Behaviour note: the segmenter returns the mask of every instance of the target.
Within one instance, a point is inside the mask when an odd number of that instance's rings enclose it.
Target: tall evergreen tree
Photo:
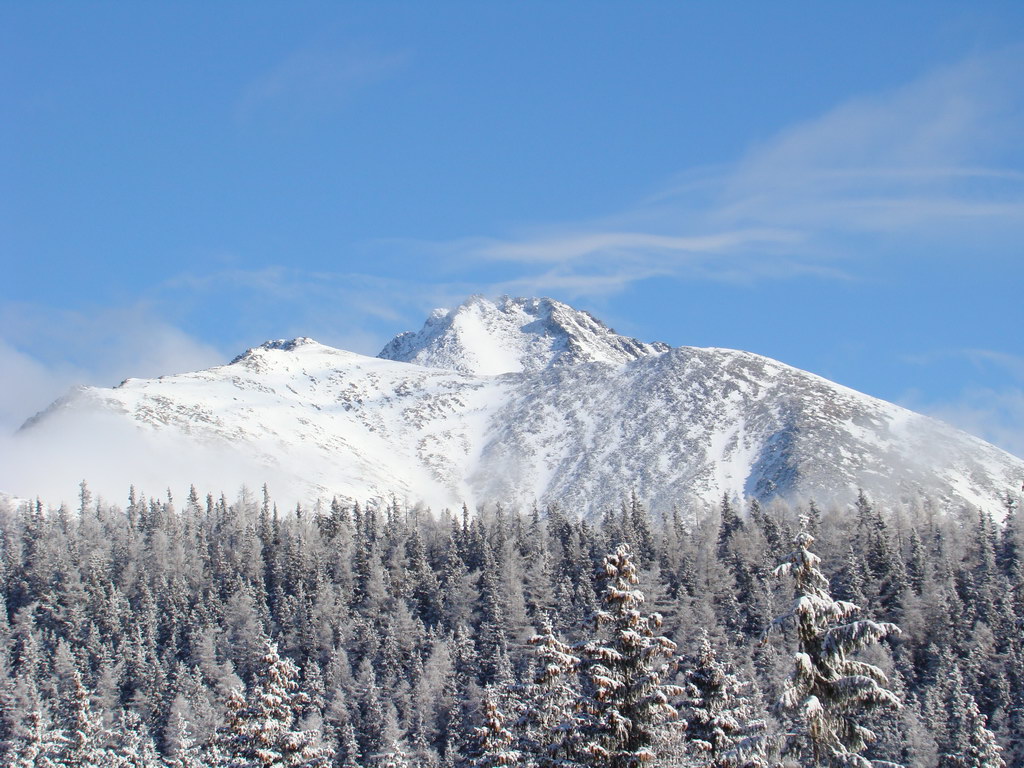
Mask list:
[[[717,545],[718,557],[720,561],[725,562],[730,560],[732,540],[743,527],[743,521],[739,516],[730,499],[728,493],[724,493],[721,500],[720,509],[721,519],[718,536]]]
[[[967,718],[969,725],[969,731],[966,746],[958,768],[1004,768],[1006,764],[1002,757],[1002,748],[998,745],[994,733],[988,729],[986,718],[979,710],[973,697],[969,697],[967,703]]]
[[[521,751],[529,755],[529,762],[543,768],[552,768],[561,764],[565,757],[569,736],[576,727],[576,706],[580,695],[577,678],[580,660],[571,647],[556,636],[549,620],[544,618],[541,633],[530,638],[529,643],[535,648],[536,672],[533,682],[527,687],[524,697],[524,712],[516,726]]]
[[[60,714],[59,724],[61,745],[58,751],[60,763],[78,768],[104,768],[114,761],[105,744],[110,735],[103,727],[101,714],[93,711],[89,699],[89,694],[77,670],[73,668],[70,679],[61,684],[64,706]]]
[[[268,642],[258,668],[258,676],[248,697],[236,688],[229,699],[227,722],[215,745],[219,765],[229,768],[248,768],[254,765],[263,768],[327,768],[329,763],[327,750],[318,742],[317,733],[294,729],[295,722],[306,702],[306,695],[297,689],[298,669],[290,660],[280,658],[275,644]]]
[[[974,696],[967,691],[958,665],[952,664],[950,668],[950,678],[947,682],[947,697],[946,706],[947,724],[942,742],[939,764],[940,768],[1004,768],[1005,764],[994,735],[987,727],[986,717],[980,712]]]
[[[809,756],[816,766],[832,765],[870,768],[871,763],[858,754],[875,738],[874,733],[859,722],[865,711],[883,706],[900,707],[900,702],[885,686],[887,679],[882,669],[852,657],[859,649],[901,631],[895,625],[865,620],[846,622],[860,609],[856,604],[831,599],[828,581],[820,570],[820,558],[809,550],[814,538],[802,529],[795,538],[796,548],[774,572],[777,577],[792,577],[795,594],[788,611],[773,622],[773,627],[794,626],[799,649],[794,658],[795,665],[779,700],[780,709],[795,718],[799,725],[796,748]]]
[[[498,575],[497,564],[489,546],[484,544],[480,571],[479,592],[479,606],[480,620],[477,632],[480,658],[482,684],[490,684],[499,680],[503,663],[507,662],[508,640],[506,629],[507,606]]]
[[[762,768],[768,765],[768,756],[771,746],[766,734],[766,722],[755,716],[745,689],[749,688],[749,684],[744,684],[719,661],[705,632],[693,665],[685,672],[686,696],[681,705],[682,720],[686,723],[685,740],[694,752],[700,765],[709,768]]]
[[[523,755],[515,748],[513,734],[506,725],[508,718],[501,708],[502,698],[500,691],[493,686],[489,686],[485,693],[483,704],[483,721],[481,726],[475,729],[476,745],[476,755],[470,763],[473,768],[495,768],[499,766],[520,765],[523,761]]]
[[[576,647],[582,661],[584,689],[580,707],[581,715],[571,750],[581,763],[602,768],[637,768],[653,761],[660,730],[678,722],[678,713],[669,700],[684,693],[682,687],[665,683],[676,648],[675,642],[655,633],[663,621],[657,613],[645,617],[640,610],[645,595],[635,587],[639,580],[628,546],[620,545],[615,552],[605,557],[603,607],[594,616],[595,631],[607,633]]]

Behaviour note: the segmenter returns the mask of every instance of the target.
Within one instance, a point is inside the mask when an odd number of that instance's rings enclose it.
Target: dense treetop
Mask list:
[[[747,504],[728,497],[713,509],[679,509],[657,519],[634,497],[593,524],[560,509],[513,511],[497,505],[436,513],[397,504],[332,504],[280,512],[269,496],[145,498],[133,491],[124,507],[93,500],[84,484],[79,509],[0,508],[0,745],[9,765],[340,766],[540,765],[768,766],[786,760],[808,765],[883,761],[923,767],[1021,765],[1024,731],[1024,530],[1016,496],[1007,499],[1005,525],[996,525],[992,509],[939,516],[926,503],[889,507],[863,497],[849,509]],[[778,564],[794,578],[775,579]]]

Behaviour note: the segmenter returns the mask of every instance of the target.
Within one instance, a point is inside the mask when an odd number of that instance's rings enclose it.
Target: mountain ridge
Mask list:
[[[622,363],[645,355],[662,353],[671,347],[661,342],[648,343],[618,334],[588,313],[549,298],[517,298],[503,296],[493,302],[475,294],[453,310],[435,309],[419,331],[408,331],[397,335],[377,354],[380,358],[481,375],[496,375],[519,372],[535,372],[551,365],[570,365],[586,362]]]
[[[1024,461],[942,423],[754,353],[716,348],[670,347],[620,336],[591,316],[551,299],[471,298],[455,309],[431,315],[420,332],[397,335],[376,358],[331,348],[306,337],[268,341],[212,369],[152,379],[128,379],[115,388],[76,389],[27,422],[18,435],[26,486],[34,463],[61,477],[62,487],[75,487],[82,476],[102,484],[104,493],[123,493],[130,483],[159,487],[225,489],[269,483],[277,496],[307,502],[336,495],[355,500],[394,495],[436,507],[493,502],[521,506],[556,503],[584,515],[602,514],[633,489],[656,510],[694,503],[713,503],[724,494],[768,500],[776,496],[844,502],[862,488],[880,498],[909,501],[927,495],[946,505],[976,505],[998,511],[1001,494],[1024,477]],[[37,488],[11,486],[16,473],[3,473],[0,488],[19,496],[35,496]],[[499,355],[487,357],[496,344],[505,344]]]

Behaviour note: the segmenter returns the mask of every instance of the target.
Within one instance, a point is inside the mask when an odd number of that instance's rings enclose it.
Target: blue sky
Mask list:
[[[11,429],[74,383],[116,384],[121,378],[177,372],[217,364],[266,339],[304,335],[371,355],[395,332],[418,327],[431,307],[456,304],[469,294],[549,295],[589,310],[621,332],[680,345],[735,347],[765,354],[876,396],[932,413],[1024,456],[1024,7],[1023,3],[590,3],[0,3],[0,427]]]

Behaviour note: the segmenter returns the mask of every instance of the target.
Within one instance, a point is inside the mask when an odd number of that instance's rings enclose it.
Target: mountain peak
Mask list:
[[[661,343],[650,344],[618,334],[588,313],[549,298],[516,298],[504,296],[494,301],[475,294],[454,309],[435,309],[420,330],[401,333],[390,341],[378,355],[382,358],[476,375],[495,375],[514,372],[535,372],[548,367],[598,361],[619,364],[669,350],[668,346]]]
[[[282,351],[293,351],[300,347],[309,345],[322,346],[318,342],[311,338],[307,337],[298,337],[290,339],[284,339],[268,340],[257,347],[249,348],[243,353],[235,357],[230,363],[233,364],[244,361],[250,358],[255,354],[261,351],[281,350]]]

